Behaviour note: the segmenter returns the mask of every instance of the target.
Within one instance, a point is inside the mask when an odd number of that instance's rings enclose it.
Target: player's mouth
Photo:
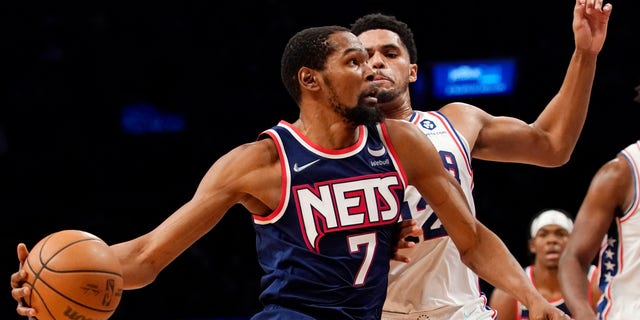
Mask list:
[[[548,260],[558,260],[560,257],[560,253],[556,252],[548,252],[545,254],[545,258]]]
[[[561,252],[560,250],[552,249],[545,252],[545,258],[549,260],[558,259],[560,258]]]
[[[378,73],[374,76],[373,80],[375,83],[379,85],[387,83],[393,83],[393,81],[388,77],[380,73]]]

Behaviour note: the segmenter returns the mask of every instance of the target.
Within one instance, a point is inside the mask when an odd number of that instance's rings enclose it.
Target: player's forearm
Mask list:
[[[580,314],[585,316],[575,319],[592,319],[595,315],[589,298],[590,284],[587,275],[587,271],[588,265],[584,266],[576,259],[570,256],[566,251],[560,261],[558,277],[565,302],[574,315]],[[585,317],[587,315],[590,317]]]
[[[557,164],[561,165],[568,161],[574,149],[583,127],[588,111],[596,67],[597,55],[583,50],[575,50],[573,54],[564,79],[558,92],[543,111],[533,125],[549,133],[549,137],[552,144],[553,155],[557,157]]]
[[[543,299],[527,278],[522,267],[513,256],[501,240],[491,231],[485,227],[479,224],[480,241],[474,249],[468,251],[462,255],[463,262],[473,271],[493,286],[506,292],[527,306],[529,306],[537,300]]]

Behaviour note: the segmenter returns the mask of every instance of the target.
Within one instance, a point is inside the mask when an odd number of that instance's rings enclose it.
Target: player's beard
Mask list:
[[[367,102],[370,97],[365,93],[361,93],[355,106],[346,106],[337,102],[335,91],[332,89],[332,97],[330,98],[330,102],[334,109],[338,114],[342,115],[345,121],[355,126],[360,125],[370,126],[382,121],[384,118],[384,114],[376,103]]]
[[[344,107],[336,106],[343,111],[343,115],[346,121],[352,124],[357,125],[361,125],[370,126],[382,121],[384,116],[380,108],[375,104],[367,104],[363,102],[361,97],[358,104],[354,107]]]

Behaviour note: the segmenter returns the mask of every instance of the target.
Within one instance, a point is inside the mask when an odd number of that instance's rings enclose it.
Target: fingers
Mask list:
[[[30,317],[28,318],[31,319],[36,319],[31,317],[35,317],[37,314],[34,308],[24,307],[20,305],[16,308],[16,312],[20,315]]]
[[[604,0],[577,0],[578,5],[582,5],[586,6],[586,12],[587,14],[591,13],[592,10],[596,10],[599,12],[610,12],[612,8],[612,6],[610,3],[604,4]]]
[[[592,9],[601,10],[602,6],[603,0],[587,0],[585,4],[586,6],[587,12]]]
[[[401,240],[404,239],[409,236],[417,237],[421,235],[423,233],[421,228],[417,226],[417,221],[413,219],[410,219],[400,222],[400,233],[399,237]]]
[[[18,305],[16,311],[20,316],[35,317],[37,313],[34,308],[29,307],[24,304],[24,299],[28,297],[31,293],[31,289],[28,287],[23,287],[21,288],[16,288],[12,289],[11,293],[13,298],[18,301]]]
[[[29,296],[31,289],[28,287],[22,287],[20,288],[14,288],[11,290],[11,294],[14,299],[14,300],[18,301],[21,306],[22,304],[22,299]]]
[[[27,272],[22,268],[27,258],[29,253],[25,244],[21,243],[17,245],[17,254],[19,261],[19,270],[11,275],[10,280],[12,298],[18,302],[16,311],[19,315],[28,317],[31,320],[38,314],[33,308],[27,306],[24,302],[31,294],[31,288],[26,286],[22,286],[25,281],[27,281]]]
[[[29,252],[25,244],[23,243],[19,243],[17,247],[17,255],[20,262],[20,268],[23,264],[27,259]]]
[[[415,243],[416,242],[405,239],[401,239],[403,240],[399,240],[396,245],[396,249],[402,249],[413,248],[415,245]]]
[[[413,219],[402,220],[399,224],[400,230],[398,237],[398,240],[395,247],[396,251],[394,253],[392,260],[408,263],[411,261],[407,256],[401,254],[396,250],[401,249],[411,248],[415,246],[415,242],[407,237],[416,237],[420,236],[424,233],[421,228],[417,226],[417,221]]]
[[[24,283],[27,279],[27,274],[25,270],[21,269],[20,270],[12,274],[10,280],[11,278],[11,287],[15,289],[18,288],[22,287],[22,283]]]
[[[392,260],[398,261],[401,262],[407,263],[411,262],[410,258],[397,252],[395,252],[393,258],[392,256]]]

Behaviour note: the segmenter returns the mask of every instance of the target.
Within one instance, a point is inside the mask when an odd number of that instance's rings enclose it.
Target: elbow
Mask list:
[[[561,151],[557,152],[557,156],[553,157],[554,161],[553,165],[554,167],[558,167],[562,166],[566,164],[570,161],[573,151],[575,147],[573,145],[572,147],[568,147],[561,150]]]
[[[137,289],[142,288],[154,282],[158,275],[160,271],[154,265],[154,264],[144,260],[145,259],[135,259],[132,261],[128,261],[127,264],[123,264],[123,270],[124,288],[127,290]]]
[[[122,268],[122,274],[124,282],[124,290],[138,289],[146,286],[150,284],[155,280],[162,268],[158,266],[157,261],[153,257],[149,250],[145,250],[145,246],[140,241],[131,241],[129,242],[112,246],[118,258]]]
[[[548,163],[548,167],[553,168],[561,167],[562,166],[568,163],[570,159],[570,153],[569,155],[557,157]]]
[[[468,250],[466,251],[459,251],[460,255],[461,262],[465,265],[473,272],[479,275],[483,273],[478,269],[478,268],[476,264],[477,259],[472,253],[473,251]]]
[[[573,148],[564,148],[560,150],[553,150],[548,152],[540,164],[539,162],[538,165],[545,167],[551,168],[555,168],[560,167],[566,164],[570,161],[573,150]]]
[[[458,247],[458,250],[461,262],[465,265],[471,270],[475,273],[478,273],[478,270],[476,266],[478,259],[482,259],[479,254],[479,249],[472,245],[465,248]],[[480,242],[475,242],[478,243]]]

